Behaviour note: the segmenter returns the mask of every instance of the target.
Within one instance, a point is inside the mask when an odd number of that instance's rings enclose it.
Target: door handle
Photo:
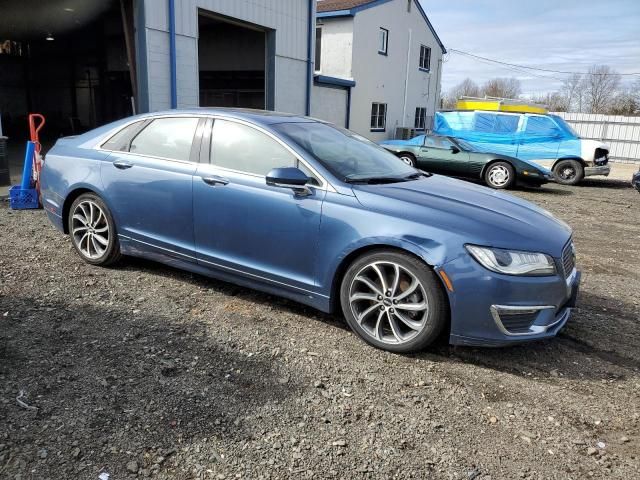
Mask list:
[[[229,180],[223,177],[215,175],[211,175],[213,176],[205,176],[201,177],[203,181],[207,184],[212,186],[219,185],[227,185],[229,182]]]
[[[113,163],[114,166],[119,169],[124,170],[132,167],[134,165],[130,162],[125,160],[115,160]]]

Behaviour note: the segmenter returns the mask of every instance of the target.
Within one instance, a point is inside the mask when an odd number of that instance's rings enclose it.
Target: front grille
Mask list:
[[[565,278],[569,276],[573,270],[575,266],[575,251],[572,240],[564,248],[562,254],[562,262],[564,274]]]
[[[608,156],[608,151],[604,149],[598,148],[595,150],[594,159],[594,163],[598,166],[606,165],[607,164],[609,159]]]
[[[530,313],[508,314],[504,314],[500,315],[500,319],[504,327],[511,333],[519,333],[528,332],[532,324],[535,320],[539,312],[538,310]]]

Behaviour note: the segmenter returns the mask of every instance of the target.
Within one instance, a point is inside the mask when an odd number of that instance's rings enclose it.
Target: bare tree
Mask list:
[[[518,98],[521,93],[521,85],[519,80],[515,78],[493,78],[483,84],[480,90],[480,94],[489,97],[505,98],[514,99]]]
[[[605,113],[612,100],[616,94],[620,84],[620,75],[607,65],[593,65],[589,70],[584,80],[584,87],[588,110],[591,113]]]
[[[619,115],[632,116],[640,114],[640,93],[639,89],[640,85],[640,80],[637,80],[635,83],[630,85],[626,88],[620,90],[611,100],[609,105],[608,105],[606,113],[613,115]]]
[[[479,87],[471,78],[467,78],[455,86],[451,88],[448,93],[444,99],[443,104],[444,108],[449,109],[455,108],[458,99],[464,96],[468,96],[475,97],[479,96]]]
[[[567,110],[581,112],[583,107],[584,95],[584,84],[582,74],[574,73],[564,80],[563,85],[561,90],[566,98]]]
[[[533,102],[539,104],[544,105],[549,111],[556,112],[564,112],[569,110],[569,104],[567,96],[563,93],[557,92],[550,92],[545,94],[532,97]]]
[[[637,105],[640,107],[640,79],[638,79],[630,86],[629,90],[630,94],[633,98]]]

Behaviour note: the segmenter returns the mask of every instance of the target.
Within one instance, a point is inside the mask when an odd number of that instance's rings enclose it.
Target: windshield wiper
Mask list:
[[[412,180],[417,179],[423,177],[429,177],[433,175],[432,173],[422,171],[420,172],[415,172],[403,178],[406,180]]]
[[[348,183],[355,184],[382,184],[402,182],[409,180],[408,178],[398,177],[388,177],[381,176],[377,177],[351,178],[345,178],[344,181]]]

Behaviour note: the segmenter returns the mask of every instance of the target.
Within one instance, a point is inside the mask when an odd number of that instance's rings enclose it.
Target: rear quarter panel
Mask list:
[[[102,196],[103,187],[100,175],[100,167],[102,162],[108,158],[110,153],[92,148],[85,148],[66,143],[64,139],[58,142],[46,155],[41,177],[42,202],[47,213],[61,219],[63,215],[64,202],[72,192],[78,189],[86,189],[91,190]]]

